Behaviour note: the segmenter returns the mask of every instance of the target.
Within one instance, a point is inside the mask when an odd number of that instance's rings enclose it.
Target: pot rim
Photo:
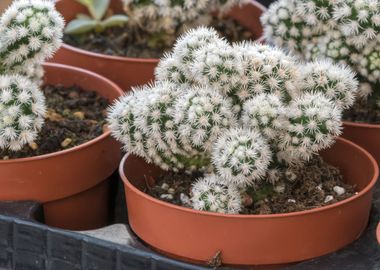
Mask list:
[[[380,129],[380,124],[372,124],[364,122],[357,122],[347,121],[343,121],[343,124],[347,126],[358,128],[365,128],[376,129]]]
[[[196,210],[179,206],[159,200],[141,191],[132,184],[127,178],[124,172],[124,165],[126,161],[130,154],[128,153],[125,154],[119,166],[119,174],[122,180],[126,186],[139,196],[153,203],[176,210],[186,212],[190,214],[202,215],[207,216],[221,218],[246,219],[261,219],[282,218],[286,218],[298,216],[302,216],[321,212],[336,208],[342,205],[347,204],[363,196],[372,189],[377,181],[379,174],[379,168],[375,159],[365,149],[354,143],[346,139],[337,136],[336,140],[340,141],[349,146],[358,149],[362,154],[366,156],[369,161],[374,169],[373,177],[366,187],[362,190],[356,194],[346,199],[329,205],[316,208],[309,210],[300,211],[287,213],[273,214],[266,214],[268,215],[261,214],[257,215],[249,214],[225,214]]]
[[[99,58],[106,60],[109,60],[125,62],[130,62],[143,63],[156,64],[158,63],[160,59],[158,58],[145,58],[129,57],[117,56],[109,55],[98,53],[78,48],[65,43],[63,43],[62,46],[63,49],[74,51],[75,53],[82,54],[92,57]],[[264,11],[266,10],[265,6],[255,0],[250,0],[250,1],[246,3],[254,6],[259,9],[259,10]],[[262,35],[255,40],[255,41],[260,43],[264,40],[264,36]]]
[[[0,164],[20,163],[24,163],[29,162],[46,159],[59,156],[67,155],[75,151],[79,151],[80,150],[85,149],[104,140],[108,138],[111,134],[110,130],[107,130],[101,135],[91,140],[79,145],[75,146],[71,148],[51,153],[32,157],[19,158],[7,160],[0,160]],[[75,70],[76,72],[88,75],[91,77],[95,77],[106,82],[112,86],[112,87],[120,96],[124,94],[120,87],[110,80],[96,73],[80,68],[72,66],[62,64],[52,63],[44,63],[43,66],[46,67],[55,67],[61,69],[71,70]]]

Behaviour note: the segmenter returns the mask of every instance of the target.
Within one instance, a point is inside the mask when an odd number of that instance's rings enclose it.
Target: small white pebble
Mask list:
[[[166,190],[168,190],[169,186],[168,184],[164,183],[163,183],[161,187],[161,189]]]
[[[288,202],[292,203],[296,203],[296,200],[292,199],[288,199]]]
[[[293,172],[291,170],[287,170],[285,173],[285,175],[288,181],[293,182],[297,179],[297,175]]]
[[[316,187],[316,188],[321,191],[322,191],[322,185],[321,184]]]
[[[344,194],[345,193],[345,189],[342,187],[338,186],[334,186],[333,189],[335,193],[339,196]]]
[[[172,200],[173,198],[174,197],[170,194],[163,194],[159,197],[162,199]]]
[[[180,194],[180,199],[183,205],[186,206],[190,206],[191,204],[190,198],[185,194],[183,193]]]
[[[331,195],[330,195],[326,196],[326,197],[324,201],[324,203],[327,203],[333,200],[335,198]]]
[[[278,184],[280,185],[276,185],[274,188],[275,192],[279,193],[283,193],[285,190],[285,185],[283,184]]]
[[[168,191],[169,194],[175,194],[175,189],[171,188],[169,188]]]

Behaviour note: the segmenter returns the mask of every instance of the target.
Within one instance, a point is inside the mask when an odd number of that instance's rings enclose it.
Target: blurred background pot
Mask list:
[[[69,65],[76,66],[93,71],[110,79],[119,85],[125,91],[129,91],[130,87],[144,84],[154,79],[154,70],[158,63],[158,59],[135,58],[112,56],[90,52],[65,44],[61,48],[55,55],[51,62],[61,63]],[[238,6],[232,9],[229,16],[237,20],[243,26],[250,30],[258,40],[262,36],[262,27],[260,21],[260,16],[266,8],[259,3],[252,0],[249,4],[239,7]],[[86,13],[86,9],[74,0],[59,0],[56,4],[56,9],[64,16],[66,23],[75,18],[76,14],[81,13]],[[111,7],[114,11],[122,13],[121,0],[111,0]]]
[[[361,123],[349,122],[344,122],[343,137],[354,142],[363,147],[372,154],[380,165],[380,125],[374,124]]]

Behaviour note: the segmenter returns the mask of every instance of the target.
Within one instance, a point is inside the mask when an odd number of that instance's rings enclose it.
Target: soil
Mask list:
[[[274,190],[274,186],[267,184],[260,190],[248,190],[246,196],[251,197],[250,203],[246,204],[240,213],[243,214],[264,214],[287,213],[307,210],[331,204],[348,198],[356,194],[355,190],[355,186],[349,185],[342,181],[342,176],[338,168],[328,164],[320,157],[316,156],[306,164],[292,170],[296,177],[292,182],[284,178],[285,189],[280,192]],[[190,192],[192,183],[202,175],[189,175],[185,173],[177,173],[169,172],[159,176],[153,185],[151,180],[145,192],[158,199],[184,207],[192,207],[182,198],[190,198]],[[338,195],[334,188],[337,186],[345,189],[344,194]],[[329,202],[326,198],[330,198]],[[245,197],[244,201],[247,201]]]
[[[370,103],[364,100],[358,100],[350,109],[345,111],[343,117],[344,120],[354,122],[376,124],[380,124],[380,108],[375,102],[371,102],[372,100],[373,99],[369,99]]]
[[[78,86],[66,87],[59,85],[45,85],[42,89],[46,98],[47,109],[47,113],[44,125],[39,135],[34,144],[27,145],[21,150],[16,152],[8,151],[0,151],[0,159],[9,159],[30,157],[47,154],[71,148],[89,141],[103,134],[103,129],[106,122],[105,118],[108,105],[108,100],[98,95],[93,91],[85,91]]]
[[[85,50],[106,55],[126,57],[147,58],[161,58],[166,51],[170,51],[173,45],[171,41],[166,45],[158,40],[155,40],[155,43],[160,43],[165,45],[152,47],[148,45],[149,43],[143,33],[136,33],[134,32],[126,26],[127,27],[116,27],[110,28],[101,33],[92,32],[81,35],[64,35],[63,39],[65,43]],[[223,36],[231,42],[249,40],[254,40],[253,34],[244,28],[234,20],[230,18],[219,19],[214,17],[209,26],[213,27]]]

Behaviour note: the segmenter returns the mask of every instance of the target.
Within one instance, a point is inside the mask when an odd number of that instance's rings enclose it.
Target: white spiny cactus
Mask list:
[[[280,137],[280,149],[284,150],[281,155],[286,163],[291,163],[304,160],[308,160],[313,154],[315,154],[321,150],[330,146],[334,143],[334,137],[341,134],[341,110],[330,100],[321,94],[306,94],[291,102],[287,110],[287,116],[289,120],[289,124],[286,131]]]
[[[183,1],[171,0],[123,0],[124,8],[130,19],[128,23],[132,26],[137,26],[151,33],[157,33],[164,31],[169,33],[173,32],[183,24],[195,22],[199,18],[204,15],[208,15],[213,12],[227,13],[234,5],[241,5],[250,1],[246,0],[187,0]]]
[[[125,150],[144,158],[148,163],[153,162],[164,170],[173,169],[183,169],[184,167],[177,155],[182,154],[182,150],[178,148],[173,116],[173,106],[174,102],[178,96],[177,86],[167,82],[160,82],[153,85],[148,85],[141,88],[133,88],[131,94],[126,94],[122,97],[110,107],[108,117],[109,127],[114,137],[123,143]]]
[[[271,161],[271,156],[272,154],[267,143],[260,133],[254,130],[248,129],[240,129],[231,129],[227,132],[221,135],[215,144],[213,153],[212,154],[212,161],[218,174],[227,181],[242,186],[247,186],[256,184],[265,176],[268,167]]]
[[[242,102],[255,95],[265,93],[277,95],[282,101],[288,102],[291,98],[299,95],[299,90],[300,72],[297,64],[297,60],[278,49],[270,46],[249,42],[244,42],[242,43],[238,43],[234,46],[234,50],[240,53],[241,62],[239,63],[242,67],[244,74],[239,82],[239,86],[236,94]]]
[[[380,80],[380,48],[378,39],[380,35],[380,0],[281,0],[272,4],[268,10],[262,17],[264,28],[265,38],[276,45],[284,47],[302,58],[307,60],[314,59],[329,59],[336,63],[345,64],[349,66],[361,76],[359,79],[361,84],[358,95],[362,97],[370,97],[373,91],[378,92],[376,85]],[[378,98],[379,94],[375,93],[373,97]]]
[[[43,124],[46,109],[45,98],[39,88],[42,83],[43,72],[42,63],[54,53],[60,47],[63,28],[63,20],[60,14],[55,10],[53,2],[46,0],[16,0],[4,13],[0,19],[0,149],[15,151],[21,150],[24,145],[32,143],[36,138]]]
[[[42,93],[36,84],[31,82],[27,77],[16,75],[0,75],[0,148],[15,151],[20,150],[25,144],[32,143],[36,138],[44,122],[44,115],[46,110],[45,103],[45,99]]]
[[[165,55],[158,65],[155,72],[156,78],[158,80],[168,80],[175,83],[188,84],[193,82],[193,78],[191,78],[190,66],[194,59],[194,52],[200,48],[210,43],[212,43],[224,45],[216,31],[205,27],[198,27],[198,28],[189,30],[178,38],[174,45],[173,52],[174,53]]]
[[[194,58],[196,59],[191,66],[191,71],[198,84],[209,85],[223,93],[223,95],[228,95],[233,93],[243,73],[243,67],[242,67],[239,55],[228,43],[209,43],[194,52]]]
[[[118,100],[110,111],[109,120],[112,134],[125,145],[125,150],[142,157],[166,170],[205,171],[212,169],[213,174],[197,182],[192,189],[192,200],[194,209],[227,213],[237,213],[240,209],[241,198],[237,188],[254,187],[259,189],[264,179],[271,184],[284,180],[286,170],[290,165],[299,164],[333,143],[335,136],[340,134],[342,109],[350,106],[358,86],[352,72],[342,65],[335,65],[325,61],[310,63],[300,62],[293,57],[273,47],[248,42],[244,43],[230,44],[218,37],[214,31],[200,28],[187,33],[179,39],[173,51],[163,59],[156,70],[157,83]],[[239,204],[232,203],[233,207],[228,206],[230,200],[237,200]],[[225,193],[230,189],[234,191],[229,198]]]
[[[334,5],[334,9],[332,14],[338,25],[338,27],[342,34],[347,37],[356,48],[360,49],[366,46],[367,42],[376,38],[380,29],[380,16],[379,12],[380,8],[380,1],[376,0],[340,0]]]
[[[197,180],[193,185],[191,191],[192,195],[191,200],[193,208],[197,210],[208,211],[220,213],[233,214],[238,214],[242,207],[242,202],[240,193],[238,188],[233,184],[224,182],[221,178],[215,175],[211,175]]]
[[[260,94],[245,102],[241,118],[243,126],[249,128],[253,128],[258,130],[262,133],[264,137],[270,141],[277,138],[277,137],[287,124],[287,120],[285,112],[285,108],[283,104],[277,96],[272,94]]]
[[[208,153],[212,150],[213,144],[220,135],[224,133],[230,128],[236,124],[237,120],[232,111],[232,105],[230,102],[214,89],[203,86],[201,87],[194,87],[182,97],[177,100],[175,108],[173,111],[174,123],[177,126],[179,139],[183,148],[187,151],[191,152],[195,150]]]
[[[358,88],[358,83],[352,70],[345,66],[333,64],[331,61],[318,61],[309,63],[304,68],[303,76],[304,78],[303,89],[308,92],[313,93],[322,92],[326,97],[330,99],[343,109],[346,109],[352,106],[355,100],[356,92]]]
[[[62,17],[55,9],[53,2],[48,0],[38,0],[34,1],[24,0],[17,0],[3,14],[0,21],[0,57],[3,71],[19,73],[33,67],[37,64],[41,64],[55,52],[61,46],[62,31],[64,24]]]
[[[353,63],[357,65],[357,69],[360,75],[364,77],[369,81],[373,83],[377,83],[380,82],[380,42],[377,40],[372,40],[366,44],[366,46],[362,49],[360,54],[354,55],[358,58],[353,58]]]

